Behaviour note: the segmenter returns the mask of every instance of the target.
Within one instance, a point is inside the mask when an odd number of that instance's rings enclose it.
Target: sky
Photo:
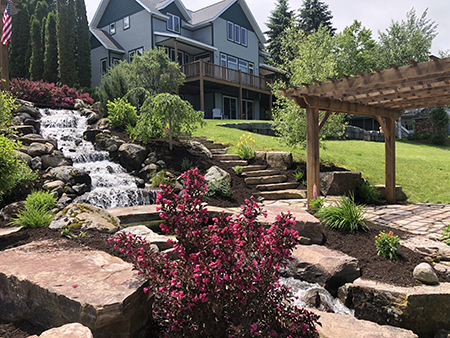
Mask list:
[[[372,30],[372,36],[376,41],[379,35],[378,31],[384,32],[390,25],[392,21],[399,21],[406,20],[406,13],[414,8],[418,17],[428,8],[427,18],[432,20],[438,25],[437,29],[438,35],[433,41],[431,52],[434,55],[439,56],[437,51],[445,51],[450,50],[450,40],[448,36],[450,32],[450,0],[435,0],[431,1],[415,0],[321,0],[328,5],[333,17],[332,24],[339,32],[352,24],[354,20],[360,21],[364,27]],[[275,9],[277,0],[246,0],[246,2],[263,32],[267,30],[266,24],[270,15],[270,12]],[[196,10],[218,1],[215,0],[182,0],[185,7],[191,10]],[[88,19],[90,21],[94,15],[101,0],[85,0],[86,4]],[[290,9],[297,11],[302,6],[303,0],[290,0],[288,2]]]

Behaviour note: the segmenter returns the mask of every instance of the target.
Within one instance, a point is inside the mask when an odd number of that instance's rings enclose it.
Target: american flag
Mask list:
[[[2,34],[1,41],[4,45],[8,45],[8,44],[11,40],[11,0],[9,0],[3,16],[3,29]]]

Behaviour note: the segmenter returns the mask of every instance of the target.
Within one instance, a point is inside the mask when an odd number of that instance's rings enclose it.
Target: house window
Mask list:
[[[143,54],[144,50],[144,49],[145,48],[142,47],[129,51],[129,61],[131,61],[135,55],[139,55],[139,56]]]
[[[254,64],[253,63],[249,63],[249,72],[250,74],[254,74]]]
[[[248,72],[248,63],[245,61],[239,60],[239,70],[241,70],[243,72]]]
[[[234,41],[234,24],[231,22],[227,22],[227,34],[228,40],[233,41]]]
[[[240,27],[239,25],[235,25],[235,38],[234,40],[236,43],[240,43]]]
[[[122,60],[119,58],[113,57],[112,62],[113,64],[117,64]]]
[[[183,63],[183,55],[184,53],[180,51],[178,51],[178,56],[177,60],[179,65],[182,65]]]
[[[167,30],[178,33],[180,33],[180,19],[179,17],[169,13],[167,13],[167,14],[169,18],[167,22]]]
[[[228,57],[228,68],[235,69],[235,70],[239,69],[237,67],[237,59],[233,57],[229,56]]]
[[[245,46],[247,46],[247,29],[246,29],[242,27],[241,28],[241,44]]]
[[[221,54],[221,58],[220,65],[224,67],[228,66],[227,65],[227,55],[222,53]]]
[[[128,16],[126,17],[124,17],[123,22],[123,29],[125,30],[130,28],[130,17]]]
[[[107,72],[107,58],[103,58],[105,59],[101,59],[101,72],[102,74]]]
[[[111,23],[109,28],[110,34],[110,35],[114,35],[116,32],[116,28],[115,23]]]

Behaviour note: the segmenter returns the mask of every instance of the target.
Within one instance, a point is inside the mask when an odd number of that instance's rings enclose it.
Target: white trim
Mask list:
[[[198,47],[201,48],[211,51],[218,51],[218,49],[217,48],[207,44],[176,34],[163,32],[157,32],[152,33],[156,36],[161,36],[175,39],[178,41],[188,43]]]
[[[160,13],[156,12],[153,11],[143,4],[142,1],[138,0],[135,0],[138,4],[142,6],[146,11],[155,16],[162,19],[167,20],[168,18],[168,17]],[[108,1],[110,0],[106,0]]]
[[[159,10],[165,9],[166,7],[173,3],[175,3],[175,4],[182,14],[183,14],[190,19],[191,21],[192,17],[187,9],[181,1],[175,0],[171,0],[173,1],[169,1],[163,5],[156,8]],[[181,7],[181,8],[178,6],[179,4]]]
[[[259,66],[259,68],[262,68],[270,70],[277,73],[286,73],[285,71],[269,65],[262,63],[260,63]]]

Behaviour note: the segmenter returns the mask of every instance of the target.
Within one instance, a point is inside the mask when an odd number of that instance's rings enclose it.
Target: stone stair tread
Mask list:
[[[229,144],[220,143],[216,143],[212,142],[213,143],[206,142],[202,144],[204,144],[206,148],[211,149],[218,149],[225,148],[229,146]]]
[[[227,152],[228,148],[219,148],[215,149],[209,149],[210,151],[213,155],[218,154],[225,154]]]
[[[234,166],[245,166],[249,163],[245,160],[222,160],[219,162],[226,164]]]
[[[273,191],[277,190],[294,189],[298,187],[300,183],[296,182],[283,182],[281,183],[277,183],[267,184],[257,185],[256,188],[257,189],[261,191]]]
[[[246,177],[254,177],[265,176],[276,175],[280,173],[280,171],[279,170],[271,169],[266,169],[264,170],[258,170],[243,172],[243,174],[242,175]]]
[[[267,191],[261,191],[257,196],[264,198],[265,200],[269,200],[290,199],[305,199],[306,197],[306,190],[296,189],[285,189],[287,190]]]
[[[263,170],[267,168],[267,166],[265,165],[248,165],[244,167],[243,166],[242,171],[243,173],[251,171]]]
[[[279,183],[286,182],[288,178],[284,175],[271,175],[271,176],[251,177],[245,178],[244,180],[247,185],[257,185],[262,184]]]
[[[241,158],[236,154],[213,154],[213,158],[220,160],[241,160]]]

